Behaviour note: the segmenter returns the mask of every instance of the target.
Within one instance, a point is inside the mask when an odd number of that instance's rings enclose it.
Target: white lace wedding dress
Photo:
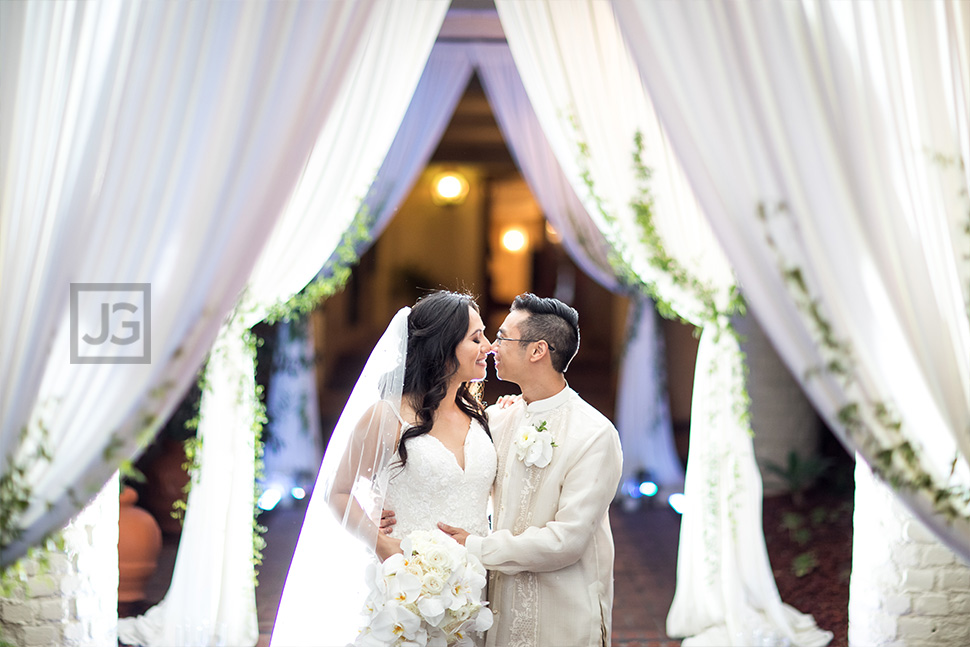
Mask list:
[[[406,440],[407,462],[402,470],[396,462],[391,465],[384,507],[395,512],[397,522],[391,536],[399,539],[416,530],[434,530],[438,521],[464,529],[473,534],[483,536],[489,533],[487,511],[488,501],[496,470],[496,453],[491,441],[479,423],[473,419],[464,443],[464,470],[460,467],[454,454],[429,433]]]
[[[319,523],[332,522],[332,513],[325,509],[314,512],[313,507],[325,508],[326,504],[313,497],[283,594],[272,637],[272,647],[345,645],[354,639],[360,626],[366,588],[363,570],[357,567],[361,558],[371,562],[375,558],[356,537],[338,527],[335,532],[318,530]],[[464,444],[464,470],[459,466],[456,456],[437,439],[427,434],[407,439],[408,460],[402,469],[395,460],[386,468],[390,474],[385,489],[384,508],[395,512],[397,522],[392,533],[394,538],[402,538],[416,530],[434,530],[440,521],[479,535],[489,534],[488,502],[496,471],[496,453],[491,440],[478,422],[472,420]],[[356,557],[364,550],[369,556]],[[476,646],[485,641],[476,639]]]

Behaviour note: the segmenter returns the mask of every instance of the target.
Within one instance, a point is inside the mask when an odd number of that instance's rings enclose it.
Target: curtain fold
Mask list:
[[[647,285],[680,317],[705,329],[703,335],[718,351],[699,354],[695,376],[712,374],[740,361],[737,344],[730,345],[725,330],[736,286],[735,276],[704,214],[643,83],[610,4],[586,0],[546,2],[514,0],[496,0],[496,6],[528,96],[560,165],[586,209],[635,280]],[[732,626],[741,626],[740,618],[750,618],[762,635],[774,631],[797,637],[800,645],[826,644],[832,636],[813,626],[796,633],[792,619],[784,614],[764,613],[765,605],[782,606],[769,568],[736,568],[737,561],[767,562],[760,517],[760,475],[756,469],[744,471],[745,491],[758,491],[759,497],[738,497],[734,514],[720,522],[731,525],[702,541],[697,533],[682,533],[678,557],[678,569],[705,568],[722,576],[723,587],[705,579],[678,578],[678,599],[686,604],[705,595],[716,608],[728,609]],[[714,436],[727,423],[692,414],[686,481],[695,485],[688,497],[708,501],[730,487],[730,475],[699,455],[694,439]],[[743,413],[746,408],[743,383],[695,379],[694,402],[723,402],[722,416],[734,416],[734,424],[750,431]],[[754,454],[749,433],[732,433],[716,446],[724,462]],[[705,508],[700,503],[685,510],[683,524],[692,525]],[[674,623],[669,628],[673,635],[693,635],[700,632]],[[698,72],[698,84],[719,82],[707,72]],[[645,241],[653,232],[663,248],[659,250]],[[704,38],[703,24],[696,32],[682,38]],[[726,628],[727,617],[723,614],[718,621]]]
[[[227,448],[216,457],[205,448],[199,466],[199,484],[232,482],[244,473],[253,483],[255,458],[252,430],[256,423],[256,407],[250,403],[255,369],[253,349],[244,340],[246,330],[266,316],[274,305],[287,301],[313,279],[362,208],[366,192],[399,127],[446,12],[449,0],[376,0],[358,34],[344,47],[349,69],[344,82],[334,89],[333,109],[317,135],[304,168],[255,267],[229,324],[220,334],[220,345],[210,354],[198,432],[203,443]],[[253,489],[247,488],[193,487],[189,494],[186,518],[172,582],[165,599],[143,616],[119,622],[120,639],[142,645],[197,645],[199,630],[210,640],[220,640],[223,627],[230,631],[228,644],[255,644],[258,638],[253,562]],[[207,512],[222,505],[227,512],[214,518]],[[248,443],[227,440],[240,435],[249,439]],[[237,603],[242,596],[253,603]]]
[[[146,445],[186,388],[235,301],[299,173],[348,69],[346,53],[359,34],[372,3],[296,2],[283,4],[128,2],[110,1],[94,3],[9,2],[0,4],[0,296],[5,324],[0,329],[0,372],[6,380],[0,398],[0,491],[3,497],[2,564],[11,562],[82,508],[124,461]],[[104,318],[106,331],[136,344],[96,342]],[[72,341],[83,358],[102,357],[103,363],[79,363],[71,358]],[[108,317],[107,306],[122,306],[121,315]],[[76,306],[71,308],[72,283],[78,286]],[[146,363],[117,363],[122,356]]]
[[[745,380],[737,339],[729,334],[715,335],[705,329],[700,338],[693,390],[706,396],[692,398],[689,458],[677,566],[677,586],[665,626],[668,636],[685,636],[684,647],[708,647],[791,644],[806,647],[824,647],[832,640],[832,632],[819,630],[812,616],[801,613],[781,601],[768,558],[762,526],[762,482],[750,438],[750,428],[739,421],[734,396]]]
[[[614,292],[631,292],[630,287],[622,285],[609,261],[610,245],[588,213],[560,166],[532,107],[507,44],[475,44],[469,47],[497,122],[516,162],[546,216],[561,235],[565,249],[580,268],[600,284]],[[684,472],[673,442],[673,430],[667,400],[663,351],[653,303],[641,295],[633,297],[632,316],[640,317],[630,329],[620,370],[619,390],[615,417],[624,448],[624,482],[646,471],[659,485],[676,488],[683,484]]]
[[[375,240],[384,230],[412,189],[422,170],[426,167],[438,144],[473,73],[471,63],[463,53],[464,45],[437,41],[433,46],[425,67],[400,126],[375,178],[367,193],[366,203],[368,211],[373,217],[371,240]]]
[[[659,329],[659,318],[652,301],[643,296],[631,303],[625,352],[617,383],[616,424],[623,450],[623,476],[620,487],[627,485],[639,488],[643,477],[659,486],[659,492],[651,496],[666,497],[675,492],[681,492],[685,481],[685,473],[676,449],[666,383],[665,345],[662,333]]]
[[[817,408],[848,447],[856,449],[939,536],[964,556],[970,555],[970,470],[967,463],[970,427],[970,261],[965,252],[970,243],[967,160],[970,86],[970,8],[964,2],[896,0],[876,3],[802,2],[748,4],[717,1],[696,5],[614,1],[623,30],[675,148],[764,329]]]
[[[320,420],[312,315],[299,320],[278,322],[274,332],[276,338],[266,403],[267,424],[264,429],[264,476],[262,481],[267,489],[274,488],[282,495],[284,505],[289,504],[293,487],[301,487],[307,494],[311,490],[324,453],[324,442]]]
[[[601,285],[614,292],[624,291],[609,262],[609,244],[588,213],[561,168],[536,116],[507,43],[497,44],[472,44],[466,48],[475,63],[497,122],[513,157],[545,215],[562,237],[564,247],[580,268]]]

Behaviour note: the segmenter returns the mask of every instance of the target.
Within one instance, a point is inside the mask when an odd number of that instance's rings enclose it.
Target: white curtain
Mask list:
[[[466,48],[472,54],[497,122],[522,173],[550,222],[561,233],[564,247],[581,268],[603,286],[613,291],[630,292],[630,288],[621,284],[609,262],[610,245],[583,205],[559,164],[532,106],[507,44],[478,44]],[[653,303],[641,295],[635,295],[631,313],[636,319],[630,329],[620,371],[616,409],[616,424],[622,440],[624,456],[624,482],[645,471],[660,485],[676,489],[684,483],[684,471],[676,452],[666,390],[663,348]]]
[[[781,602],[768,558],[762,526],[762,489],[748,426],[739,422],[738,417],[721,413],[736,406],[731,396],[745,378],[739,355],[734,351],[734,337],[705,335],[700,339],[693,391],[708,396],[692,398],[689,461],[686,478],[675,596],[667,620],[667,634],[684,637],[683,646],[736,647],[798,645],[806,647],[822,647],[832,640],[832,632],[818,630],[813,618]],[[717,424],[695,424],[709,419]],[[718,346],[729,344],[728,352]],[[683,551],[690,551],[685,560]]]
[[[378,0],[359,34],[345,48],[351,69],[336,92],[333,111],[321,129],[302,174],[251,276],[244,296],[209,359],[198,434],[203,442],[198,481],[192,488],[171,587],[164,600],[143,616],[119,623],[119,637],[127,642],[148,645],[194,645],[202,635],[207,640],[224,640],[229,644],[255,644],[258,637],[252,557],[254,454],[252,434],[255,410],[252,403],[254,364],[253,349],[243,341],[245,330],[267,315],[271,307],[290,298],[312,280],[358,212],[366,192],[397,131],[447,9],[448,0]],[[249,481],[250,487],[225,488],[225,483]],[[224,511],[212,517],[211,510]]]
[[[740,379],[711,380],[706,377],[730,367],[741,370],[740,350],[735,337],[720,331],[727,322],[713,319],[710,305],[720,312],[728,311],[736,279],[705,218],[645,90],[609,3],[587,0],[543,2],[496,0],[496,6],[528,95],[565,174],[595,220],[641,281],[653,285],[656,293],[681,317],[704,328],[695,373],[694,403],[721,402],[724,406],[708,409],[709,415],[691,415],[691,449],[688,459],[685,496],[693,502],[684,513],[683,528],[697,527],[703,503],[727,488],[760,495],[735,499],[735,507],[719,506],[715,515],[705,517],[706,533],[682,532],[678,558],[678,595],[668,621],[669,635],[692,635],[699,632],[679,622],[682,607],[698,599],[717,600],[717,609],[730,609],[754,631],[784,635],[798,645],[826,644],[832,636],[815,628],[809,617],[807,626],[796,625],[787,617],[770,610],[782,606],[769,568],[737,569],[735,564],[767,564],[760,518],[761,478],[754,461],[739,461],[737,474],[716,470],[698,449],[705,438],[724,438],[714,445],[723,461],[753,454],[749,433],[731,433],[739,424],[746,404]],[[634,158],[636,134],[643,138],[642,163],[653,172],[648,182],[653,220],[667,256],[693,275],[693,284],[672,280],[673,273],[659,269],[651,261],[655,254],[642,243],[643,230],[630,203],[644,200]],[[692,570],[712,577],[687,577]],[[761,543],[743,540],[755,536],[762,538]]]
[[[561,235],[565,249],[586,274],[608,289],[618,291],[623,289],[609,262],[609,244],[586,210],[559,164],[532,106],[507,43],[470,45],[465,48],[479,72],[485,92],[501,131],[519,168],[547,218]]]
[[[123,461],[145,445],[188,385],[238,295],[304,163],[348,69],[347,52],[358,39],[372,5],[368,2],[214,3],[128,2],[107,0],[103,2],[0,2],[0,306],[4,323],[0,328],[0,470],[4,512],[0,552],[4,565],[62,525],[98,491]],[[133,338],[150,363],[117,363],[118,352],[131,352],[133,344],[81,346],[84,334],[96,338],[104,302],[136,310],[111,320],[117,339]],[[77,308],[70,308],[72,284],[139,284],[138,288],[79,290]],[[109,360],[99,364],[71,362],[72,340],[86,358],[98,351]],[[40,444],[50,456],[36,458]],[[151,286],[147,299],[140,284]]]
[[[547,217],[562,235],[564,246],[572,259],[588,274],[609,290],[623,290],[608,262],[609,246],[565,177],[548,143],[531,106],[506,43],[456,42],[437,42],[434,47],[407,113],[368,197],[371,213],[376,216],[375,235],[380,233],[405,198],[436,147],[473,72],[477,72],[501,130],[514,158]],[[628,448],[639,447],[640,451],[628,454],[625,462],[631,475],[643,468],[653,473],[660,482],[674,486],[683,483],[683,471],[673,445],[669,412],[651,407],[654,402],[664,404],[666,394],[655,331],[641,334],[635,353],[624,358],[624,371],[638,375],[639,397],[625,399],[617,411],[625,437],[647,438],[645,443],[630,442]]]
[[[367,194],[367,206],[374,219],[371,239],[376,239],[388,224],[410,192],[419,175],[426,166],[439,142],[471,77],[472,69],[466,57],[460,54],[462,46],[438,41],[432,49],[410,104],[378,173]]]
[[[970,273],[967,187],[970,180],[970,4],[956,0],[888,0],[884,2],[652,3],[623,1],[614,2],[621,24],[676,149],[765,330],[818,409],[849,447],[855,448],[938,534],[964,556],[970,556],[970,523],[965,495],[970,485]]]
[[[278,323],[274,331],[276,339],[266,403],[267,424],[264,429],[264,476],[262,481],[267,489],[275,488],[284,498],[282,505],[289,505],[292,487],[301,487],[307,494],[311,490],[324,453],[324,445],[320,420],[315,364],[313,318],[308,316],[299,321],[283,321]]]
[[[659,317],[652,302],[644,296],[631,303],[625,352],[617,383],[616,424],[623,450],[623,476],[620,487],[639,486],[641,476],[645,476],[660,488],[653,496],[668,496],[676,492],[681,492],[685,482],[685,474],[674,443],[673,427],[666,385],[666,370],[664,338],[659,328]]]

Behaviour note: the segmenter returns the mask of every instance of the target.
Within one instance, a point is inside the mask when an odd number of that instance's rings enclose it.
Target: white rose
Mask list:
[[[427,572],[422,579],[422,588],[429,593],[433,595],[438,595],[444,590],[445,582],[439,575],[433,572]]]
[[[428,569],[434,568],[443,571],[451,571],[458,560],[453,557],[444,545],[437,545],[430,548],[425,555],[424,563]]]

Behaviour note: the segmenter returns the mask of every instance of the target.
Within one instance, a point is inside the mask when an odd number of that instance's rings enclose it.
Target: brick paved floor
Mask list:
[[[616,505],[611,510],[611,521],[616,549],[615,570],[615,595],[613,613],[613,647],[669,647],[680,645],[680,641],[668,639],[664,629],[666,618],[674,593],[676,572],[676,560],[680,521],[679,515],[665,505],[661,507],[644,507],[635,512],[624,512]]]
[[[634,512],[624,512],[616,506],[610,511],[616,549],[613,647],[671,647],[680,645],[679,641],[668,639],[664,631],[665,619],[674,593],[679,516],[668,507],[644,508]],[[280,598],[287,568],[297,539],[302,518],[302,510],[279,510],[261,517],[268,530],[265,536],[267,543],[257,591],[257,605],[260,633],[259,647],[268,645]]]

